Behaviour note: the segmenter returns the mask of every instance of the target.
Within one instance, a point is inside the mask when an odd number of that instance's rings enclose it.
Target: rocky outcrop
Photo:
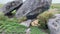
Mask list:
[[[51,2],[51,0],[28,0],[26,1],[25,1],[23,5],[17,10],[19,11],[17,11],[15,16],[18,18],[20,18],[24,16],[27,16],[28,19],[33,19],[37,17],[37,15],[45,11],[46,10],[48,10],[50,6]]]
[[[48,20],[48,27],[50,31],[50,34],[60,34],[60,14],[55,14],[53,17]]]
[[[3,6],[1,9],[2,12],[7,16],[13,16],[12,11],[15,10],[17,11],[19,7],[20,9],[20,7],[23,3],[23,1],[21,0],[15,0],[11,2],[9,2],[4,5]]]
[[[15,9],[23,3],[22,0],[18,0],[20,1],[16,0],[18,1],[15,0],[11,2],[9,2],[2,7],[3,12],[6,13],[7,13]]]

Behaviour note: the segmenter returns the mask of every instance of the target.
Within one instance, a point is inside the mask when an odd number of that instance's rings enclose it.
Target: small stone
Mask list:
[[[26,16],[31,19],[34,18],[36,18],[38,15],[39,14],[43,13],[44,11],[48,10],[51,4],[51,1],[53,0],[28,0],[23,3],[23,4],[18,10],[15,15],[18,19],[19,18],[25,16]]]
[[[26,31],[26,34],[30,34],[30,28],[29,27]]]
[[[0,11],[2,11],[3,12],[5,16],[12,17],[15,15],[11,13],[15,10],[17,11],[19,7],[20,8],[23,2],[22,0],[14,0],[12,1],[7,3],[1,7]]]
[[[38,25],[38,20],[39,19],[35,20],[30,24],[33,26],[38,26],[39,24]]]
[[[25,25],[23,26],[29,27],[32,21],[30,20],[26,20],[28,21],[25,21],[21,23],[19,24],[21,25]]]

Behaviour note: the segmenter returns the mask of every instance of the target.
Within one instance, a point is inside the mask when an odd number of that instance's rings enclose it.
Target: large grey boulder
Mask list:
[[[60,14],[56,14],[51,18],[49,19],[48,23],[48,27],[50,31],[50,34],[60,34]]]
[[[22,16],[27,16],[27,18],[31,17],[32,18],[36,18],[37,15],[45,11],[46,10],[48,10],[51,4],[51,1],[53,0],[26,0],[22,6],[17,10],[16,17],[19,18],[24,17]]]
[[[5,14],[3,15],[10,17],[8,18],[14,17],[14,14],[12,14],[12,11],[15,10],[17,11],[19,7],[20,8],[23,3],[23,1],[21,0],[16,0],[12,1],[7,3],[8,4],[3,5],[3,6],[0,10]]]
[[[9,14],[14,10],[18,10],[16,9],[20,8],[21,4],[22,6],[23,1],[21,0],[16,0],[9,2],[4,5],[3,5],[2,9],[1,9],[4,14]]]

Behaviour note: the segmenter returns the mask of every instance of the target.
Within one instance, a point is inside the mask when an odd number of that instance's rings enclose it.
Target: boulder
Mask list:
[[[9,2],[4,5],[3,6],[1,9],[4,14],[8,16],[10,15],[10,17],[12,13],[10,13],[14,10],[19,10],[17,9],[21,7],[20,6],[24,3],[23,2],[22,0],[15,0],[10,2]]]
[[[48,27],[50,31],[50,34],[60,34],[60,14],[55,14],[53,17],[48,20]]]
[[[46,10],[48,10],[50,6],[51,2],[51,0],[28,0],[26,1],[25,1],[23,5],[17,10],[19,11],[17,11],[15,16],[18,18],[20,18],[24,16],[27,16],[28,19],[33,19],[37,17],[37,15],[45,11]]]

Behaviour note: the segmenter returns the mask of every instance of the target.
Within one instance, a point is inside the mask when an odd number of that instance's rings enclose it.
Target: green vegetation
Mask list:
[[[24,32],[25,33],[25,31],[28,28],[22,25],[20,25],[20,22],[24,21],[26,18],[22,18],[22,19],[17,20],[16,18],[8,18],[7,16],[4,16],[4,14],[2,12],[0,12],[0,32],[7,32],[7,34],[9,34],[8,32]],[[30,27],[31,28],[31,34],[46,34],[46,32],[43,32],[41,28],[46,28],[46,25],[49,18],[51,18],[51,16],[53,16],[54,14],[56,14],[56,13],[60,13],[59,11],[52,11],[51,9],[50,12],[46,11],[38,16],[37,18],[39,19],[39,24],[41,25],[39,26],[40,28],[37,27],[32,27],[32,26]],[[53,4],[51,6],[52,9],[56,8],[56,9],[60,9],[60,4]],[[0,5],[0,7],[2,7],[2,4]],[[12,12],[12,13],[15,13],[15,12]],[[10,34],[11,34],[11,33]]]
[[[4,4],[0,4],[0,7],[4,6],[2,5]]]
[[[46,34],[46,33],[42,31],[42,30],[37,27],[31,27],[31,34]]]
[[[4,16],[2,12],[0,13],[0,32],[6,32],[6,34],[10,33],[11,34],[12,33],[13,34],[12,32],[16,32],[16,33],[19,33],[22,32],[24,34],[26,29],[28,28],[22,25],[20,25],[20,23],[18,23],[18,20],[16,18],[8,18],[7,16]],[[31,34],[46,34],[43,32],[38,27],[31,27]],[[41,31],[42,33],[40,33]],[[10,32],[11,32],[11,33]]]
[[[13,18],[11,18],[11,19],[5,16],[1,13],[3,15],[0,15],[0,32],[24,32],[24,30],[28,27],[23,26],[18,23],[17,24],[17,19]]]
[[[50,18],[55,14],[56,14],[60,13],[60,11],[56,11],[51,10],[47,11],[46,11],[38,16],[37,19],[38,17],[40,26],[38,27],[46,29],[47,22],[49,18]]]
[[[47,26],[47,22],[49,18],[50,18],[55,14],[60,14],[60,4],[52,4],[50,9],[48,10],[50,11],[46,11],[41,14],[37,17],[39,20],[40,27],[39,25],[39,27],[44,29],[48,28],[45,26]]]
[[[52,3],[51,8],[55,8],[60,9],[60,4],[53,4]]]

